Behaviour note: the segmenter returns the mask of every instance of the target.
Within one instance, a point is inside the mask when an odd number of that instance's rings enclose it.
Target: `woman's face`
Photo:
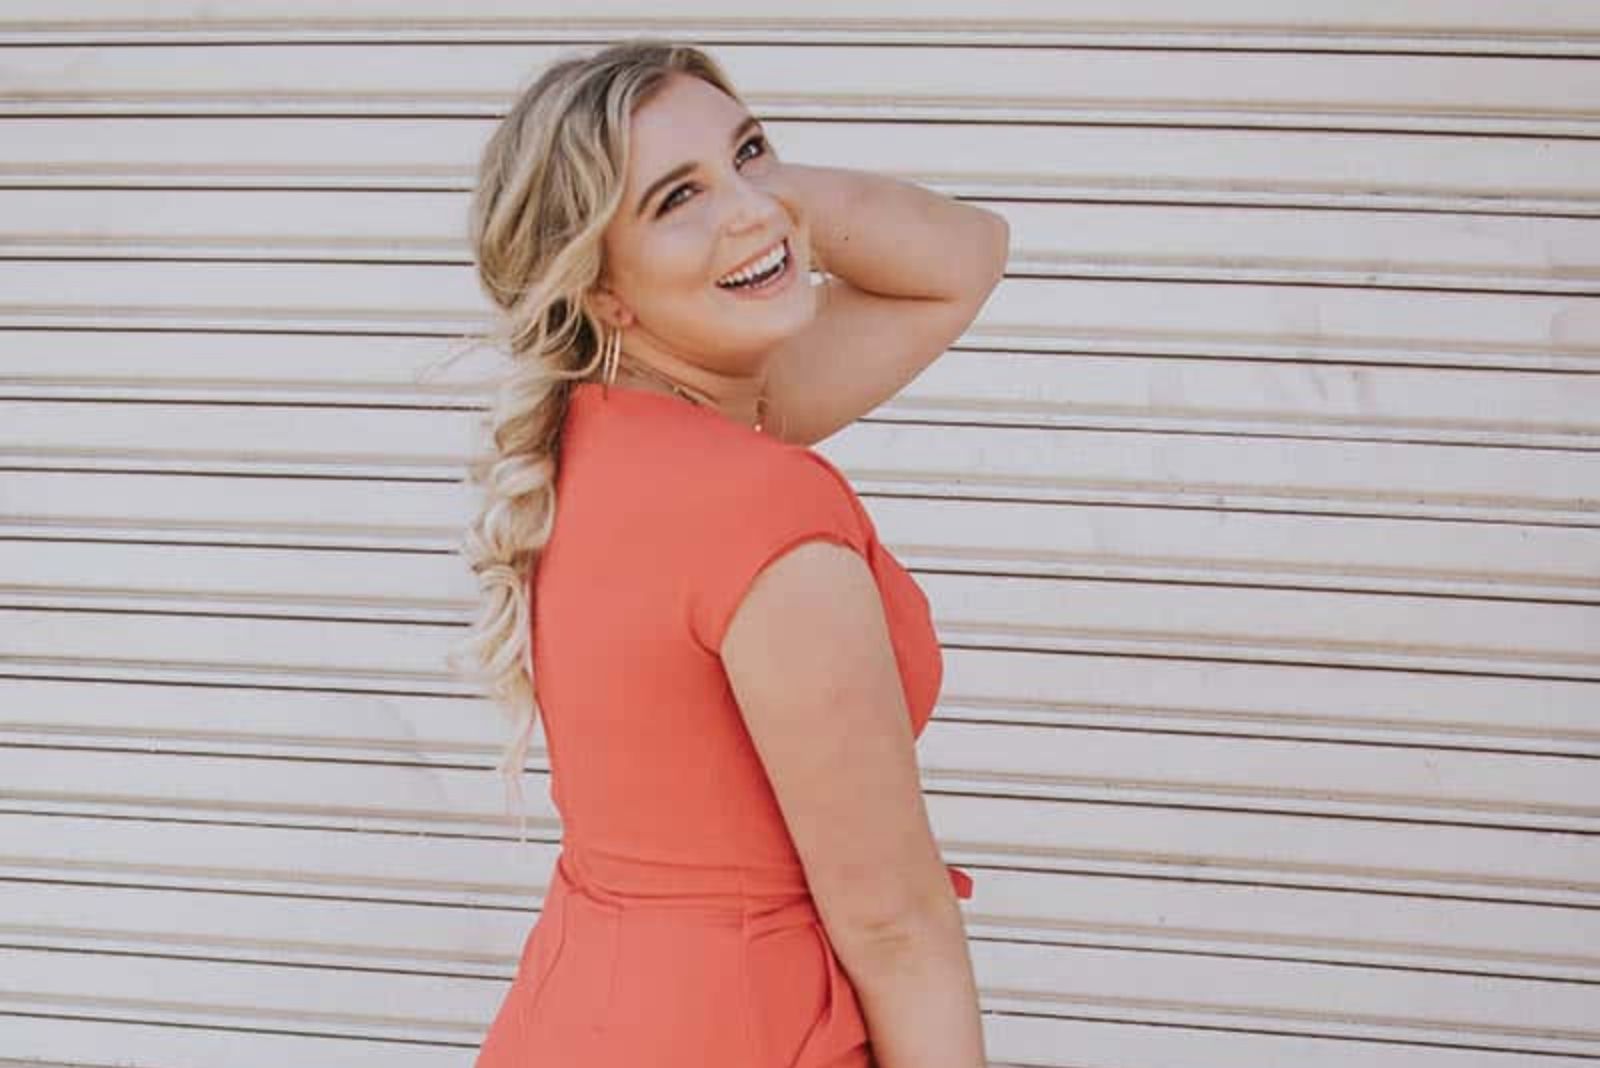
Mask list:
[[[717,373],[760,376],[767,350],[808,323],[817,309],[810,281],[809,227],[760,183],[776,167],[776,158],[761,129],[738,102],[700,78],[676,73],[631,119],[631,153],[622,203],[604,235],[601,291],[609,291],[632,318],[625,322],[624,350],[669,367],[676,361]],[[787,240],[790,260],[776,286],[759,296],[718,287],[717,280]]]

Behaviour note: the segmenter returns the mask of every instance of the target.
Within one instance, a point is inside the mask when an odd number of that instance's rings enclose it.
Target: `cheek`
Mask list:
[[[700,335],[708,323],[707,302],[716,300],[717,295],[711,279],[713,247],[708,236],[698,227],[686,225],[669,228],[634,247],[630,265],[630,293],[635,311],[657,331],[680,339]]]
[[[663,221],[639,229],[618,240],[613,249],[618,276],[637,299],[649,299],[646,295],[664,290],[675,290],[693,278],[703,278],[708,269],[709,239],[702,227],[685,220],[681,223]]]
[[[710,234],[703,227],[691,223],[667,228],[654,237],[644,251],[646,257],[640,262],[647,284],[681,295],[683,288],[703,287],[708,284],[713,245]]]

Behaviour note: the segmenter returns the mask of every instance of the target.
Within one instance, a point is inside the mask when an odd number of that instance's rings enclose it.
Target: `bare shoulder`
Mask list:
[[[855,549],[827,540],[810,540],[789,549],[763,570],[736,610],[722,640],[721,653],[733,693],[773,787],[829,934],[845,946],[894,929],[898,919],[913,914],[935,896],[952,893],[922,797],[913,733],[881,597],[867,562]]]

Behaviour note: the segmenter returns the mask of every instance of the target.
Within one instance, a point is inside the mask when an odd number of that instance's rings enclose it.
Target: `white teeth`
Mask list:
[[[746,281],[751,278],[768,270],[782,261],[786,253],[786,241],[780,241],[769,253],[748,267],[732,273],[718,280],[717,285],[726,286]]]

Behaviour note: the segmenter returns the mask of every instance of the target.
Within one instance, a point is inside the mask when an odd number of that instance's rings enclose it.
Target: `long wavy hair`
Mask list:
[[[513,733],[498,765],[526,825],[519,782],[535,720],[542,717],[533,676],[533,570],[554,526],[560,433],[573,381],[595,377],[606,327],[585,307],[583,298],[599,280],[602,264],[602,235],[620,205],[628,166],[631,117],[675,72],[694,76],[739,99],[725,71],[710,56],[692,45],[645,37],[616,42],[593,52],[560,57],[522,89],[482,150],[469,211],[470,243],[480,286],[496,307],[496,328],[484,336],[500,341],[511,358],[485,418],[489,449],[469,463],[469,479],[482,489],[481,508],[467,530],[460,550],[477,577],[481,594],[478,613],[465,638],[447,654],[451,668],[479,683],[507,716]]]

